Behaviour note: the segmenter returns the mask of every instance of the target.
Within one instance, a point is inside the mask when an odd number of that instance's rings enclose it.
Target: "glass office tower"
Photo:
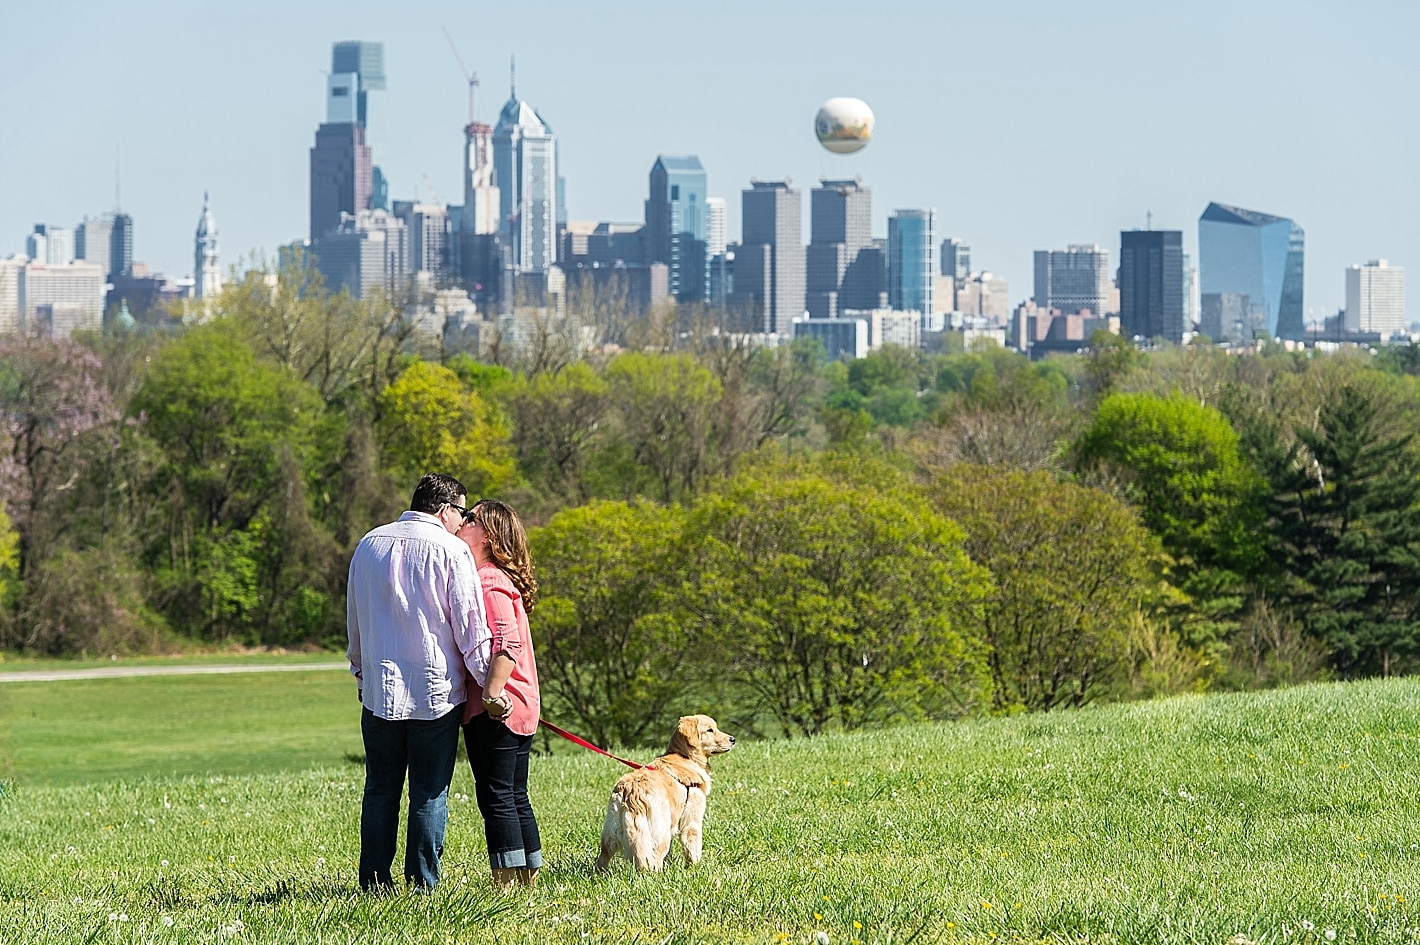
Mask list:
[[[1218,342],[1243,343],[1259,338],[1303,339],[1304,230],[1290,219],[1211,202],[1199,219],[1200,293],[1200,331]]]
[[[934,312],[937,253],[934,209],[903,209],[895,212],[888,220],[888,256],[889,306],[897,310],[915,310],[925,319]]]
[[[669,293],[679,301],[686,303],[706,302],[709,298],[709,270],[707,264],[709,213],[707,205],[707,175],[699,158],[693,155],[678,156],[660,155],[653,165],[649,177],[649,194],[645,206],[645,228],[648,262],[666,264],[669,268]]]

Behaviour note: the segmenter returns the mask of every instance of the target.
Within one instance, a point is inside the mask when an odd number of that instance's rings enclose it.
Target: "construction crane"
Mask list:
[[[479,83],[476,72],[470,73],[464,64],[459,54],[453,39],[447,28],[441,26],[447,41],[458,65],[468,84],[468,123],[473,124],[475,120],[474,115],[474,106],[475,90]]]

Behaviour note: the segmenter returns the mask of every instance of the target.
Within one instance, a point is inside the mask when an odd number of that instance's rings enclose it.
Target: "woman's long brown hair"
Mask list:
[[[530,613],[536,605],[538,586],[524,528],[515,511],[505,503],[495,499],[480,499],[468,512],[468,520],[480,525],[489,543],[490,553],[494,563],[506,573],[522,597],[525,610]]]

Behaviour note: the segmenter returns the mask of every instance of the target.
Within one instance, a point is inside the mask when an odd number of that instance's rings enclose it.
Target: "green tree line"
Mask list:
[[[1273,348],[1245,357],[1202,345],[1142,353],[1102,335],[1087,353],[1035,363],[998,347],[930,353],[887,347],[853,363],[828,361],[812,342],[763,349],[701,326],[692,313],[660,314],[637,326],[599,311],[485,345],[486,361],[449,351],[412,316],[408,299],[335,297],[295,266],[235,281],[203,315],[173,332],[0,339],[0,413],[9,446],[0,460],[0,648],[47,655],[127,653],[196,646],[341,646],[348,556],[363,532],[401,512],[414,479],[426,469],[454,473],[476,494],[507,498],[527,519],[545,593],[533,620],[550,711],[606,742],[656,740],[664,715],[708,707],[749,730],[798,735],[905,719],[1038,710],[1162,694],[1413,671],[1420,646],[1420,491],[1415,346],[1324,355]]]

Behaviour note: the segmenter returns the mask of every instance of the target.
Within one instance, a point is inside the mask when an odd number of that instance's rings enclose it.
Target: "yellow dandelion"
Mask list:
[[[863,927],[860,921],[855,920],[853,923],[853,927],[856,929],[862,929]]]
[[[821,913],[815,911],[814,916],[815,921],[821,921],[823,917]]]
[[[989,910],[993,908],[992,902],[982,900],[981,907],[985,910]]]
[[[828,895],[823,895],[823,901],[828,902],[832,901],[831,897]]]

